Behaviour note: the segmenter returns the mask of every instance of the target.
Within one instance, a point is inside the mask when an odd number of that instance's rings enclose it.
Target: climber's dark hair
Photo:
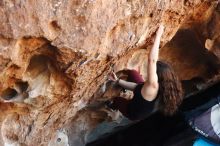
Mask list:
[[[170,115],[174,114],[177,110],[179,105],[181,104],[183,96],[182,85],[174,71],[167,63],[161,61],[157,61],[157,73],[159,85],[158,97],[159,99],[159,109],[166,115]]]

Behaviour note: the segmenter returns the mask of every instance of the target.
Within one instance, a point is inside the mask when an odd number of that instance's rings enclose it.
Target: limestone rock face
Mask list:
[[[47,145],[52,146],[77,146],[84,145],[91,139],[91,134],[99,123],[116,121],[121,117],[120,113],[113,113],[104,108],[103,101],[121,94],[120,90],[106,80],[109,73],[113,68],[116,72],[126,69],[138,69],[144,78],[146,78],[147,54],[149,49],[152,45],[156,31],[160,23],[165,24],[165,30],[161,44],[160,58],[169,62],[174,68],[182,80],[199,79],[200,86],[196,89],[200,89],[210,81],[218,81],[219,62],[220,56],[220,38],[219,34],[220,22],[220,16],[218,0],[110,0],[49,0],[45,1],[39,0],[1,0],[0,5],[0,93],[1,98],[0,107],[1,140],[0,145],[25,146]],[[126,93],[126,97],[132,96],[132,93]]]

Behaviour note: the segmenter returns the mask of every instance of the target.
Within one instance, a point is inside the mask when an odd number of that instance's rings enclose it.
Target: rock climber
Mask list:
[[[128,78],[126,81],[118,78],[114,72],[110,73],[109,79],[125,89],[132,90],[134,94],[132,99],[128,100],[122,97],[115,97],[112,101],[107,103],[107,106],[113,109],[117,109],[125,116],[131,120],[138,120],[142,119],[146,117],[155,110],[159,110],[166,115],[170,115],[174,114],[177,110],[179,105],[181,104],[182,98],[183,93],[181,84],[177,76],[172,68],[167,64],[161,61],[158,61],[159,50],[160,40],[164,30],[164,26],[160,25],[156,33],[156,37],[153,45],[148,56],[147,78],[145,82],[140,74],[134,70],[127,70]]]

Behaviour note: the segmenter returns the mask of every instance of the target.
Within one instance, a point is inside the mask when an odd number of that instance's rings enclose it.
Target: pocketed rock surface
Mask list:
[[[209,80],[217,81],[220,55],[219,42],[220,12],[217,0],[116,0],[49,0],[45,1],[37,0],[1,0],[0,5],[0,98],[0,122],[1,128],[0,145],[20,146],[55,145],[76,146],[85,145],[89,133],[100,123],[104,121],[113,121],[118,117],[103,107],[103,101],[120,95],[120,89],[108,82],[107,77],[113,68],[116,72],[126,69],[138,69],[143,77],[147,78],[147,54],[153,43],[156,30],[162,22],[166,28],[161,41],[160,59],[169,62],[182,80],[200,79],[205,86]]]

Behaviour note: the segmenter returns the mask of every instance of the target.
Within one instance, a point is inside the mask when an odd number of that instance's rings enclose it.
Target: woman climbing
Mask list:
[[[172,115],[176,111],[182,100],[182,89],[181,84],[174,72],[172,68],[167,64],[158,60],[159,48],[160,40],[164,30],[164,26],[161,24],[156,34],[155,41],[151,49],[148,58],[147,79],[145,82],[137,71],[133,70],[127,70],[128,76],[127,81],[118,78],[114,72],[111,73],[109,79],[115,82],[122,87],[129,90],[132,90],[134,94],[133,98],[130,101],[122,97],[117,97],[113,99],[113,102],[109,103],[108,106],[113,109],[118,109],[123,115],[132,120],[138,120],[142,119],[146,117],[155,110],[157,109],[161,111],[167,115]]]

